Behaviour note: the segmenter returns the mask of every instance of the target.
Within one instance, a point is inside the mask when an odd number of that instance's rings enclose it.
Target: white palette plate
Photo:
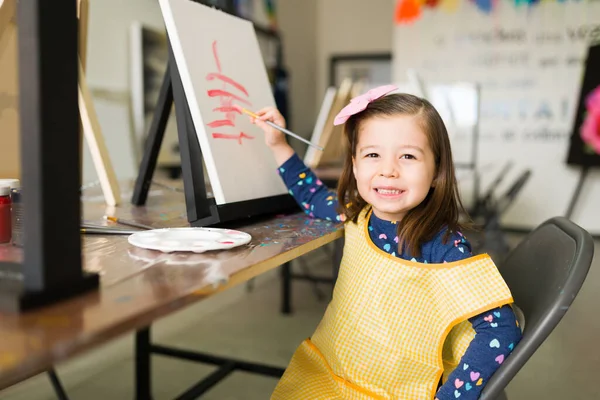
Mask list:
[[[128,237],[128,242],[133,245],[142,248],[161,251],[166,253],[175,252],[188,252],[201,253],[211,250],[220,250],[232,248],[249,243],[252,240],[250,235],[241,231],[216,228],[168,228],[143,231],[133,234]]]

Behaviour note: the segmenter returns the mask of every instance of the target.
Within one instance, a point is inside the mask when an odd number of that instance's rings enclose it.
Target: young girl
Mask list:
[[[356,98],[337,115],[335,125],[343,124],[348,151],[337,193],[330,192],[303,163],[287,143],[283,134],[266,124],[265,119],[285,127],[285,120],[275,108],[264,108],[253,122],[264,130],[267,144],[274,153],[281,175],[292,194],[306,213],[317,218],[345,222],[345,241],[344,254],[332,299],[315,333],[300,345],[272,395],[272,399],[477,399],[487,382],[520,340],[521,332],[511,306],[511,293],[488,255],[472,256],[469,241],[460,233],[459,212],[464,211],[459,196],[448,135],[442,119],[432,105],[426,100],[407,94],[389,94],[395,86],[383,86]]]

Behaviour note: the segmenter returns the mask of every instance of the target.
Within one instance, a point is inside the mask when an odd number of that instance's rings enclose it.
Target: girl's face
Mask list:
[[[387,221],[400,221],[408,211],[418,206],[426,197],[433,183],[436,171],[434,156],[426,135],[418,124],[414,116],[406,115],[375,117],[362,122],[359,130],[356,151],[353,158],[353,171],[360,196],[371,205],[376,216]]]

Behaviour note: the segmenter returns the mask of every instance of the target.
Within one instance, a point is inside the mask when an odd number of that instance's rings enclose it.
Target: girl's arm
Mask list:
[[[335,221],[342,221],[343,217],[336,212],[338,204],[335,192],[329,190],[301,160],[287,142],[283,133],[267,124],[263,121],[269,120],[280,126],[285,127],[285,120],[276,108],[267,107],[257,112],[260,118],[251,120],[264,131],[266,144],[271,150],[278,166],[278,170],[291,195],[293,196],[305,213],[313,217]]]
[[[334,191],[328,189],[302,161],[295,152],[293,155],[281,165],[278,170],[280,175],[283,179],[290,193],[295,199],[308,216],[339,222],[343,220],[337,210],[338,203],[337,196]]]
[[[484,387],[492,376],[512,351],[521,339],[521,332],[515,315],[511,307],[507,305],[486,312],[470,319],[476,334],[455,370],[449,376],[445,384],[441,386],[436,396],[438,400],[454,400],[458,398],[465,400],[478,399]]]
[[[521,339],[521,331],[518,325],[516,317],[511,307],[507,305],[499,308],[493,309],[469,319],[476,334],[455,370],[450,375],[447,381],[440,388],[436,396],[438,400],[455,400],[459,398],[463,400],[478,399],[487,382],[504,361]],[[432,257],[437,262],[449,262],[461,260],[472,256],[470,243],[462,233],[454,232],[446,244],[439,243]]]

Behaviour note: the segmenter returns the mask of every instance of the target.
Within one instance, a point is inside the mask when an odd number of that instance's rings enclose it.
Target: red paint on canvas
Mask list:
[[[217,127],[228,126],[235,126],[233,122],[227,119],[223,120],[218,120],[208,123],[207,125],[213,128]]]
[[[217,41],[215,40],[212,45],[213,55],[216,62],[218,71],[220,72],[222,71],[220,63],[217,52]]]
[[[226,106],[222,107],[218,107],[213,109],[213,112],[236,112],[239,114],[241,114],[241,110],[238,108],[234,106]]]
[[[243,139],[246,139],[251,140],[255,138],[242,132],[239,134],[215,133],[212,133],[212,137],[216,139],[237,140],[239,144],[243,144]]]
[[[229,84],[233,86],[237,89],[244,93],[247,97],[249,95],[247,91],[244,86],[232,79],[222,74],[218,73],[209,73],[206,78],[206,79],[210,81],[216,79],[220,80],[227,84]]]
[[[219,58],[217,40],[212,42],[212,52],[218,72],[207,73],[206,80],[212,82],[219,82],[222,84],[220,88],[212,88],[207,90],[207,95],[212,98],[218,98],[219,102],[219,106],[213,109],[214,112],[223,113],[221,117],[210,122],[206,125],[212,128],[222,127],[229,127],[236,128],[235,121],[235,117],[241,113],[239,107],[234,101],[251,106],[252,104],[247,100],[249,94],[245,87],[240,83],[223,73],[221,62]],[[214,132],[211,136],[216,139],[233,140],[237,140],[239,144],[243,144],[243,139],[253,140],[255,138],[242,132],[238,133],[234,133]]]
[[[211,97],[226,97],[237,100],[240,102],[250,105],[252,104],[248,101],[228,91],[219,89],[212,89],[207,91],[208,96]]]

